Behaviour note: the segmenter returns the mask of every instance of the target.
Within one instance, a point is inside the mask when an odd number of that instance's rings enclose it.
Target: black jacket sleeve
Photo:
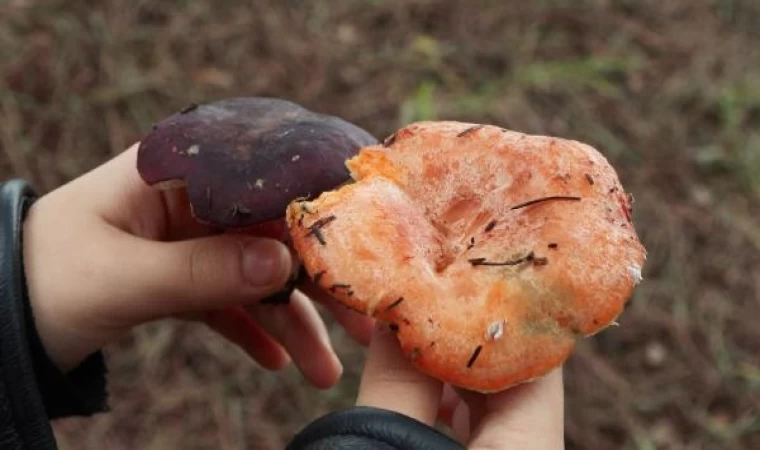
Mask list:
[[[23,241],[22,224],[28,209],[36,199],[36,195],[28,184],[20,180],[14,180],[0,185],[0,448],[11,450],[44,450],[57,448],[49,421],[54,418],[66,416],[87,415],[106,410],[105,366],[101,352],[91,356],[76,369],[66,374],[62,373],[47,355],[38,336],[28,298],[24,273],[22,245]]]
[[[352,450],[356,449],[375,450],[465,450],[462,445],[434,428],[399,413],[371,407],[352,407],[345,410],[328,414],[315,420],[305,428],[291,441],[286,450]]]

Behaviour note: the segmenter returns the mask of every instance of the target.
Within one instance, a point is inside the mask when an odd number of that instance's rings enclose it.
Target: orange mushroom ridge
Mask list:
[[[313,200],[296,200],[288,206],[286,218],[292,241],[310,277],[348,307],[389,324],[406,355],[418,369],[442,381],[473,391],[493,393],[544,375],[567,360],[579,338],[590,336],[614,323],[640,280],[646,254],[633,226],[631,197],[625,192],[613,167],[598,150],[579,142],[552,137],[528,135],[488,125],[444,121],[415,123],[398,130],[381,144],[366,146],[346,163],[355,182],[323,193]]]

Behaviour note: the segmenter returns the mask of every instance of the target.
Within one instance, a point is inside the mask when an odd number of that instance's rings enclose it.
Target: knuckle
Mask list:
[[[207,240],[199,240],[191,245],[187,262],[187,282],[191,288],[203,291],[212,286],[218,289],[231,288],[233,284],[240,284],[237,275],[239,273],[238,266],[240,246],[231,240],[223,240],[215,242]]]

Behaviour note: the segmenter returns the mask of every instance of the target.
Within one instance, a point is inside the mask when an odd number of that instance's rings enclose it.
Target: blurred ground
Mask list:
[[[644,280],[618,326],[583,344],[567,365],[567,440],[569,449],[760,449],[760,225],[760,28],[760,3],[751,0],[403,1],[398,0],[264,1],[1,0],[0,5],[0,175],[30,177],[42,190],[49,190],[99,164],[140,138],[152,123],[190,103],[240,95],[279,96],[353,121],[381,137],[409,121],[431,117],[488,122],[522,131],[580,139],[600,148],[618,168],[625,186],[636,195],[636,225],[650,253]],[[303,385],[294,370],[278,375],[263,373],[227,344],[196,327],[166,323],[148,325],[109,349],[113,413],[89,419],[59,421],[56,425],[62,449],[275,449],[311,418],[352,401],[362,352],[334,330],[348,373],[339,387],[323,394]]]

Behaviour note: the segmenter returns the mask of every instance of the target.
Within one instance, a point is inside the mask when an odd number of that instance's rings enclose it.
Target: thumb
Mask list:
[[[471,430],[469,449],[497,449],[518,448],[527,450],[532,449],[564,449],[564,409],[562,368],[558,368],[538,379],[495,394],[485,395],[459,391],[468,406],[470,415],[469,419]]]
[[[169,242],[148,241],[123,234],[116,255],[129,255],[129,264],[121,264],[120,271],[124,271],[122,276],[124,289],[124,295],[119,314],[133,323],[137,323],[174,315],[224,308],[232,305],[251,304],[282,289],[294,270],[295,263],[288,248],[282,243],[274,239],[236,234],[226,234],[183,241]]]

